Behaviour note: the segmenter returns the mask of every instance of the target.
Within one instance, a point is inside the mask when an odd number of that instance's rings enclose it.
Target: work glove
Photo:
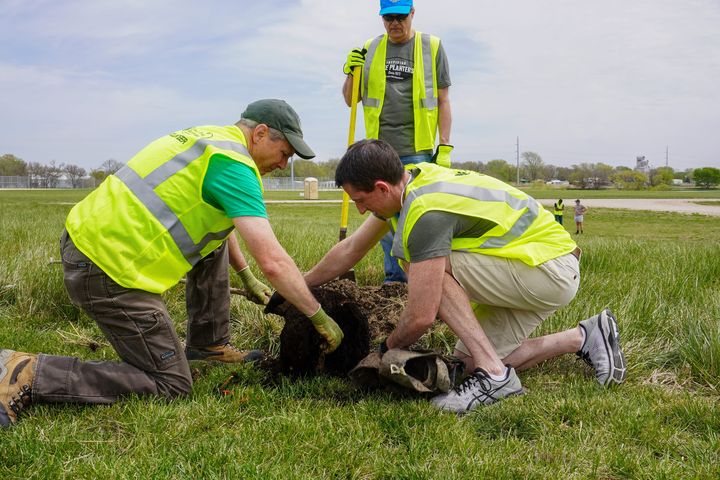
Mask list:
[[[433,156],[431,161],[436,164],[450,169],[451,164],[450,153],[455,148],[451,145],[443,144],[439,144]]]
[[[285,302],[285,299],[279,292],[275,291],[270,298],[264,310],[264,313],[267,314],[271,313],[274,314],[279,306]]]
[[[308,317],[313,324],[318,333],[327,341],[321,346],[321,350],[325,353],[331,353],[338,347],[342,340],[344,335],[342,331],[334,320],[324,312],[321,306],[320,308],[316,313],[309,317]]]
[[[346,62],[343,67],[343,72],[347,75],[351,75],[355,67],[363,67],[365,62],[365,56],[367,52],[366,48],[358,49],[360,48],[355,48],[348,54]]]
[[[247,293],[247,298],[259,305],[266,305],[270,298],[272,290],[256,278],[248,266],[237,272],[241,279]]]

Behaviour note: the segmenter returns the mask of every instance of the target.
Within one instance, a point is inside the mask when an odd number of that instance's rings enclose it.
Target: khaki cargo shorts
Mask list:
[[[514,351],[537,327],[543,321],[559,308],[566,305],[574,298],[580,283],[579,260],[571,253],[546,262],[536,267],[529,266],[521,261],[466,252],[451,252],[450,259],[453,275],[466,292],[473,304],[475,316],[501,359]],[[455,348],[467,355],[471,355],[462,342],[458,341]]]

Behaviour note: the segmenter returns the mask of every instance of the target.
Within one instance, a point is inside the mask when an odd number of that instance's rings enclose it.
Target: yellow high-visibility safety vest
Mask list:
[[[430,150],[434,149],[438,122],[438,93],[436,71],[436,59],[440,41],[438,37],[416,31],[415,35],[414,54],[413,92],[414,142],[416,151]],[[386,74],[385,69],[388,35],[384,34],[369,40],[364,44],[367,51],[361,84],[361,95],[363,106],[366,138],[377,139],[379,134],[380,114],[383,105],[386,85]]]
[[[559,205],[556,201],[554,204],[554,215],[559,215],[557,216],[563,215],[564,208],[562,202],[559,203]]]
[[[202,186],[211,155],[222,154],[252,168],[262,189],[260,174],[247,149],[247,143],[241,130],[235,126],[200,126],[172,133],[149,144],[115,174],[108,177],[100,186],[72,208],[66,220],[66,228],[76,247],[120,285],[159,294],[177,283],[199,261],[221,245],[233,229],[233,222],[224,212],[205,202],[202,197]]]
[[[523,192],[494,178],[471,171],[450,169],[429,163],[407,165],[406,169],[418,171],[415,177],[407,186],[402,208],[399,217],[391,218],[391,228],[395,232],[391,255],[406,261],[412,261],[408,248],[408,241],[411,232],[419,218],[428,211],[443,211],[492,221],[497,225],[478,238],[453,238],[451,246],[452,251],[465,251],[506,258],[517,259],[533,267],[573,251],[577,246],[567,232],[554,219],[553,215],[542,207],[537,201]]]

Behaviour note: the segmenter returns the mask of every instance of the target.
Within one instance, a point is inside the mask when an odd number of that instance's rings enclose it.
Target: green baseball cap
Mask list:
[[[249,104],[240,117],[264,124],[283,133],[286,139],[294,149],[296,154],[304,159],[310,159],[315,157],[315,154],[309,146],[304,142],[299,116],[291,106],[283,100],[275,99],[262,99]]]

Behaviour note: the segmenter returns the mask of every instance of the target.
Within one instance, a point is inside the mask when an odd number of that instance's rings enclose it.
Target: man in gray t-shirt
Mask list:
[[[371,110],[374,99],[364,99],[359,95],[364,104],[366,136],[386,141],[395,149],[404,165],[428,161],[434,161],[443,166],[450,166],[450,150],[451,113],[448,90],[451,84],[447,57],[439,39],[416,31],[411,27],[415,11],[411,0],[381,0],[381,14],[387,35],[367,41],[368,49],[353,49],[348,56],[344,69],[347,76],[343,88],[343,94],[349,107],[352,101],[353,67],[360,67],[366,79],[361,79],[367,91],[371,85],[383,84],[384,90],[379,116],[376,121]],[[407,282],[407,277],[394,258],[390,254],[392,238],[388,236],[381,243],[384,253],[385,282],[396,281]],[[421,98],[427,101],[427,92],[414,92],[415,76],[421,76],[425,79],[433,78],[437,95],[437,107],[430,98],[428,109],[421,108],[416,120],[414,105]],[[432,58],[432,42],[436,42],[437,50],[434,59],[434,70],[415,71],[416,48],[421,44],[423,59]],[[370,65],[374,56],[385,54],[384,78],[376,78]],[[421,132],[415,132],[416,121],[422,122],[432,134],[432,140]],[[435,152],[435,137],[439,132],[439,143]],[[433,90],[426,81],[426,90]],[[436,115],[429,114],[436,108]],[[366,66],[366,53],[369,61]],[[384,51],[378,45],[384,46]]]
[[[419,154],[432,155],[432,150],[416,150],[414,138],[413,99],[413,86],[412,77],[414,70],[414,37],[402,43],[394,43],[390,37],[387,45],[386,64],[386,86],[383,106],[380,117],[379,139],[384,140],[393,146],[401,158]],[[436,70],[438,89],[447,91],[450,85],[449,67],[442,44],[440,44],[437,55]],[[450,124],[447,130],[445,139],[443,139],[441,122],[441,144],[449,144]]]

